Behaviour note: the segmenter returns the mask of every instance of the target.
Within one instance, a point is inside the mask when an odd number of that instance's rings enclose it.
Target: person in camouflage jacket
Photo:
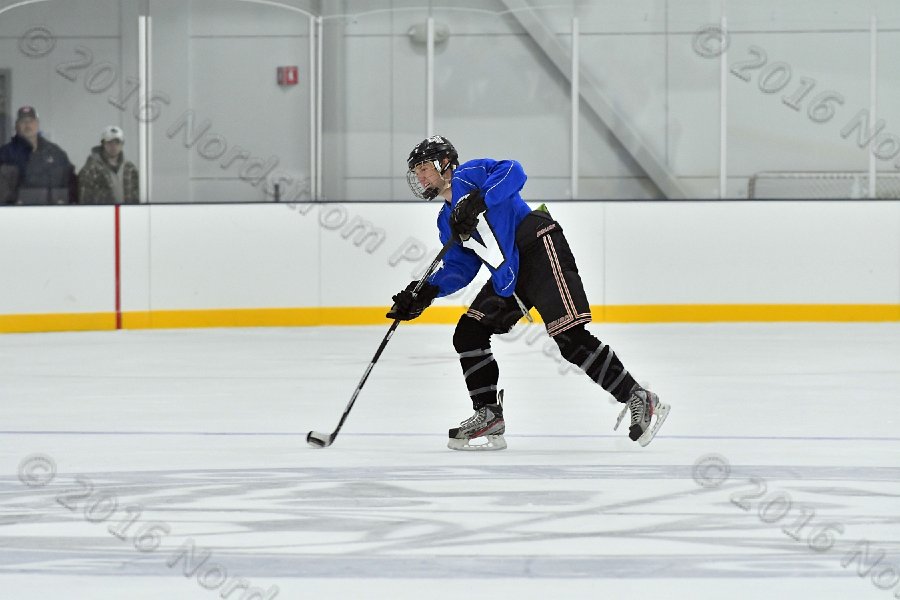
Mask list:
[[[132,162],[125,160],[122,150],[124,143],[124,135],[121,128],[114,126],[109,126],[102,132],[100,145],[93,148],[91,154],[78,175],[79,200],[81,204],[131,204],[139,202],[139,183],[138,170]]]

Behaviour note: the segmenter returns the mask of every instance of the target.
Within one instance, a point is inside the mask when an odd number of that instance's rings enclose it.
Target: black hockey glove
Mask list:
[[[404,321],[412,320],[420,316],[425,309],[433,302],[439,292],[439,288],[429,283],[425,282],[419,291],[414,296],[412,291],[419,282],[414,280],[403,290],[392,297],[394,304],[386,316],[391,319],[398,319]]]
[[[486,204],[479,190],[474,190],[459,199],[452,211],[450,217],[450,227],[453,235],[462,241],[468,240],[477,227],[479,215],[486,210]]]

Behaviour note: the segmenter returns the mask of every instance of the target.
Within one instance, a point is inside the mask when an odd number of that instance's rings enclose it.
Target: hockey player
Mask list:
[[[408,320],[417,318],[436,298],[450,295],[471,283],[484,263],[491,275],[455,328],[453,339],[475,413],[449,432],[449,448],[460,450],[492,450],[505,448],[502,390],[498,390],[499,371],[491,350],[491,335],[506,333],[532,307],[536,308],[565,359],[580,368],[624,406],[615,428],[629,410],[631,418],[629,437],[644,446],[651,441],[668,414],[669,407],[661,402],[656,394],[639,386],[612,349],[588,332],[584,324],[591,322],[591,313],[576,264],[561,227],[544,208],[532,211],[519,195],[527,178],[520,164],[512,160],[475,159],[460,165],[456,148],[443,136],[434,136],[420,142],[409,154],[407,180],[414,195],[427,201],[440,196],[444,201],[436,220],[442,244],[452,237],[460,241],[445,254],[442,268],[432,275],[417,294],[412,294],[416,281],[394,296],[389,318]],[[476,438],[487,438],[479,443],[470,443]]]

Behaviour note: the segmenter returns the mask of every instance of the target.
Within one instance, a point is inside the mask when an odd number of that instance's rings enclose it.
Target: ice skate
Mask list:
[[[449,436],[448,448],[456,450],[501,450],[507,447],[503,434],[505,433],[505,425],[502,408],[503,391],[498,392],[498,402],[494,404],[489,404],[477,410],[474,415],[461,423],[459,427],[450,429]]]
[[[631,416],[631,424],[629,430],[629,438],[643,446],[647,446],[653,439],[669,413],[670,406],[660,402],[657,394],[643,388],[636,384],[632,389],[630,397],[618,418],[614,430],[618,428],[625,416],[630,410]]]

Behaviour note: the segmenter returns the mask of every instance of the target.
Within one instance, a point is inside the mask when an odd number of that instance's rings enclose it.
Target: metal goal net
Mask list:
[[[801,199],[832,198],[864,199],[869,197],[869,172],[834,171],[830,172],[768,171],[757,173],[750,178],[748,192],[749,198],[772,199],[785,199],[796,198]],[[896,173],[878,173],[876,177],[875,198],[900,198],[900,172]]]

